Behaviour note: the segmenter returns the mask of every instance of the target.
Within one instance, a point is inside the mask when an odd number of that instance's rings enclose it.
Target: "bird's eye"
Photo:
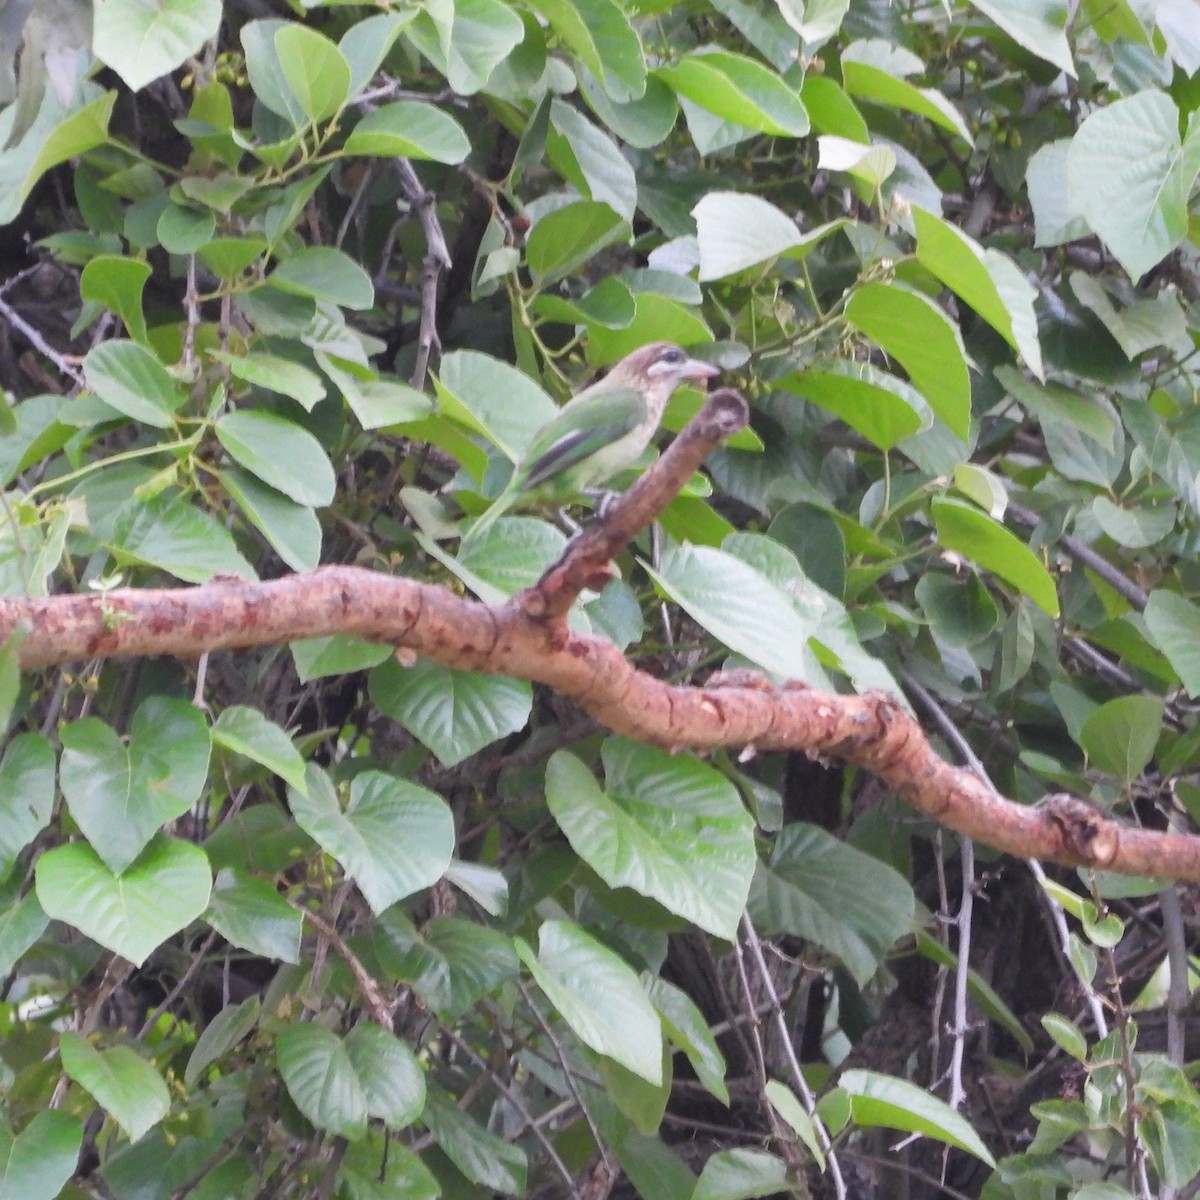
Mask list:
[[[682,351],[677,348],[672,348],[663,352],[660,357],[659,361],[666,364],[675,365],[682,364],[685,360],[685,356]]]

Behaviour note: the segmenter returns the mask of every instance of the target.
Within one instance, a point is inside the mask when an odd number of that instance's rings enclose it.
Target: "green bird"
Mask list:
[[[535,434],[504,489],[486,512],[472,526],[471,535],[478,534],[530,493],[574,494],[595,488],[636,462],[653,438],[672,392],[686,380],[706,380],[720,373],[716,367],[688,356],[681,348],[668,342],[653,342],[631,353],[613,367],[607,375],[575,396]]]

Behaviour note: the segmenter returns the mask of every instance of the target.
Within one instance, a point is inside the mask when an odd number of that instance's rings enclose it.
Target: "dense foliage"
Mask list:
[[[880,687],[905,696],[951,756],[1024,803],[1067,789],[1133,822],[1186,829],[1200,818],[1200,573],[1200,305],[1200,11],[1191,0],[890,3],[885,0],[431,0],[411,6],[236,0],[8,0],[0,6],[1,421],[0,588],[14,596],[262,577],[349,561],[499,601],[534,580],[566,544],[553,513],[509,515],[475,538],[469,528],[554,405],[638,345],[667,338],[714,362],[751,399],[752,427],[719,453],[574,619],[659,676],[695,683],[729,662],[830,691]],[[1146,881],[1039,872],[940,834],[864,775],[794,755],[673,755],[606,735],[555,694],[337,637],[210,659],[96,663],[17,679],[13,643],[0,656],[8,738],[0,766],[1,1196],[151,1198],[569,1195],[725,1200],[788,1190],[859,1196],[909,1193],[1021,1198],[1192,1195],[1200,1168],[1200,1098],[1183,1064],[1198,1056],[1186,1015],[1193,922],[1176,889]],[[685,389],[666,416],[677,430],[699,402]]]

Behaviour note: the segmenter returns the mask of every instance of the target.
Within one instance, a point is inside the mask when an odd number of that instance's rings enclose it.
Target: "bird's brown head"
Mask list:
[[[668,342],[654,342],[633,351],[614,367],[608,376],[608,380],[627,386],[631,386],[648,393],[657,393],[666,398],[679,384],[689,380],[706,380],[717,375],[720,370],[710,364],[689,356],[678,346]]]

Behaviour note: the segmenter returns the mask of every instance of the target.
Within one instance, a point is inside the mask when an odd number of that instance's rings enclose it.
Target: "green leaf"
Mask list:
[[[1180,140],[1178,111],[1169,96],[1159,91],[1146,91],[1114,103],[1091,114],[1076,133],[1067,156],[1069,206],[1084,217],[1133,279],[1137,279],[1171,252],[1185,236],[1188,223],[1188,197],[1200,171],[1200,120],[1193,116],[1185,139]]]
[[[394,908],[381,919],[374,935],[374,948],[385,970],[401,980],[408,981],[418,996],[444,1020],[455,1021],[502,984],[516,978],[520,965],[509,937],[490,927],[457,917],[432,918],[418,932],[403,914]]]
[[[628,239],[631,231],[629,226],[609,205],[592,201],[579,201],[554,210],[541,217],[533,227],[526,244],[526,261],[540,285],[544,287],[569,274],[600,251],[618,241]]]
[[[406,1127],[420,1116],[425,1103],[426,1090],[424,1073],[409,1047],[393,1034],[375,1024],[360,1022],[346,1036],[344,1046],[364,1092],[368,1115],[382,1121],[387,1128],[397,1130]]]
[[[1013,367],[1001,366],[993,373],[1004,389],[1038,418],[1052,462],[1065,478],[1106,486],[1112,482],[1125,466],[1124,437],[1120,417],[1111,403],[1103,397],[1082,395],[1057,384],[1039,385],[1027,379]]]
[[[663,1024],[664,1031],[672,1044],[683,1050],[697,1077],[709,1092],[724,1104],[729,1105],[729,1094],[725,1081],[726,1063],[706,1020],[696,1005],[684,991],[660,977],[651,977],[647,984],[648,994]]]
[[[972,5],[991,19],[1023,48],[1032,54],[1049,62],[1071,77],[1076,75],[1066,34],[1068,8],[1058,0],[971,0]]]
[[[661,1024],[634,971],[618,956],[571,921],[547,920],[540,926],[538,956],[519,938],[516,943],[517,953],[560,1016],[584,1044],[600,1054],[609,1057],[654,1086],[663,1082]]]
[[[297,130],[307,125],[306,113],[283,72],[275,42],[275,34],[287,23],[276,19],[249,21],[242,27],[241,36],[246,69],[251,87],[257,100],[272,112],[285,119]]]
[[[692,1195],[692,1200],[749,1200],[790,1190],[787,1164],[778,1156],[757,1150],[743,1148],[719,1151],[708,1158]]]
[[[609,97],[619,103],[637,100],[645,93],[647,81],[646,63],[640,38],[620,6],[612,0],[530,0],[530,7],[546,19],[552,28],[601,84]]]
[[[505,61],[525,37],[525,27],[518,14],[500,0],[456,0],[452,6],[427,5],[407,31],[407,36],[446,78],[451,89],[460,96],[473,95],[487,84],[496,67]]]
[[[213,176],[186,175],[179,181],[179,190],[187,197],[203,207],[224,215],[229,214],[234,207],[254,186],[254,180],[248,176],[224,172]]]
[[[961,298],[1017,351],[1039,379],[1045,378],[1033,304],[1036,292],[1010,260],[994,251],[986,251],[958,228],[914,205],[911,213],[918,236],[917,260]],[[999,264],[1006,264],[1016,272],[1014,277]]]
[[[1179,1189],[1185,1188],[1193,1182],[1200,1171],[1200,1110],[1194,1102],[1194,1091],[1185,1102],[1173,1100],[1147,1106],[1147,1117],[1138,1126],[1140,1136],[1144,1139],[1156,1172],[1168,1187]]]
[[[1142,20],[1134,10],[1128,0],[1082,0],[1090,24],[1104,41],[1110,43],[1121,37],[1142,45],[1150,45],[1150,39]]]
[[[867,362],[834,359],[823,361],[819,360],[803,372],[792,372],[778,380],[776,386],[822,407],[856,430],[882,450],[890,450],[906,438],[919,432],[933,420],[924,399],[913,386]]]
[[[319,365],[343,396],[364,430],[371,430],[386,426],[419,421],[428,417],[434,409],[432,398],[410,386],[391,379],[381,379],[373,369],[333,354],[317,351],[315,356]]]
[[[1163,726],[1164,703],[1159,697],[1131,695],[1118,697],[1103,704],[1091,713],[1083,723],[1080,733],[1080,743],[1095,768],[1113,775],[1128,787],[1152,760]]]
[[[471,1182],[505,1196],[521,1196],[525,1195],[528,1169],[525,1153],[519,1147],[487,1131],[469,1115],[456,1107],[440,1089],[431,1086],[428,1091],[425,1108],[422,1117],[441,1149],[459,1171]]]
[[[589,105],[606,127],[626,144],[638,149],[651,149],[661,144],[671,132],[679,115],[679,105],[673,92],[663,81],[653,76],[646,78],[644,95],[635,100],[620,102],[612,100],[597,80],[585,69],[580,69],[580,88]]]
[[[256,579],[255,571],[239,552],[230,533],[208,513],[196,508],[180,495],[162,495],[145,502],[135,502],[125,507],[113,523],[111,537],[105,541],[119,563],[161,568],[188,582],[203,583],[218,574],[236,575],[246,579]]]
[[[870,142],[869,130],[860,112],[836,81],[826,76],[809,73],[805,77],[801,90],[801,97],[809,114],[814,130],[821,134],[829,134],[868,146]]]
[[[1123,546],[1131,550],[1144,550],[1148,546],[1158,545],[1174,528],[1177,517],[1174,505],[1166,504],[1156,508],[1152,507],[1127,509],[1113,503],[1107,496],[1097,496],[1092,502],[1092,515],[1101,529],[1119,546]]]
[[[366,1135],[368,1114],[367,1098],[344,1042],[328,1029],[313,1023],[292,1023],[280,1030],[275,1037],[276,1054],[280,1075],[289,1094],[299,1110],[319,1129],[355,1141]]]
[[[156,227],[157,240],[169,253],[185,255],[194,253],[210,241],[216,229],[216,217],[214,212],[172,203],[167,205],[159,215]]]
[[[225,709],[212,727],[211,735],[213,742],[229,751],[243,756],[258,763],[285,780],[291,786],[303,791],[305,784],[305,762],[286,732],[256,709],[246,706],[236,705]]]
[[[55,1200],[75,1172],[82,1146],[83,1130],[80,1120],[74,1115],[54,1110],[39,1111],[16,1137],[6,1121],[0,1121],[0,1196],[5,1200]]]
[[[964,578],[927,573],[916,583],[915,596],[939,637],[954,646],[969,646],[977,644],[994,632],[999,620],[999,608],[977,573],[971,572]]]
[[[931,506],[936,526],[939,545],[994,573],[1026,595],[1051,617],[1060,614],[1055,581],[1038,558],[1022,541],[988,515],[965,503],[945,497],[934,498]]]
[[[803,38],[809,50],[832,37],[839,31],[850,6],[850,0],[776,0],[777,8],[787,24]]]
[[[21,853],[50,821],[54,799],[54,753],[47,739],[30,733],[15,735],[9,743],[0,762],[0,881],[7,878]]]
[[[63,1070],[86,1090],[120,1125],[131,1142],[135,1142],[168,1114],[171,1104],[170,1094],[160,1074],[130,1047],[122,1045],[101,1051],[80,1035],[64,1031],[59,1035],[59,1049]]]
[[[172,428],[175,412],[186,398],[157,357],[138,343],[125,340],[111,340],[94,347],[84,359],[83,372],[88,385],[106,404],[134,420],[162,429]]]
[[[367,272],[344,252],[325,246],[310,246],[297,251],[280,264],[268,278],[269,283],[285,293],[328,301],[341,306],[357,310],[370,309],[374,302],[374,287]]]
[[[722,191],[712,191],[705,194],[691,211],[695,219],[700,260],[698,277],[702,281],[724,278],[780,256],[801,258],[821,240],[842,226],[843,221],[831,222],[803,234],[794,220],[768,201],[751,194]]]
[[[537,432],[558,413],[558,408],[544,390],[525,374],[509,364],[485,354],[469,350],[457,350],[444,355],[435,385],[441,410],[449,417],[484,435],[513,462],[519,460]]]
[[[231,944],[258,956],[290,963],[298,963],[303,922],[301,914],[289,905],[270,883],[231,869],[224,869],[216,875],[205,920]]]
[[[861,986],[870,979],[895,941],[910,930],[915,910],[915,899],[909,883],[885,863],[835,839],[814,825],[796,824],[786,826],[777,839],[769,864],[758,868],[747,907],[762,932],[790,934],[805,938],[837,955]]]
[[[319,678],[350,673],[371,668],[388,659],[394,653],[392,648],[345,635],[338,635],[329,637],[304,639],[290,643],[301,684]]]
[[[117,97],[117,91],[107,92],[55,126],[42,145],[19,190],[19,196],[22,203],[40,177],[54,167],[70,159],[102,145],[108,140],[108,126]]]
[[[557,170],[588,199],[606,203],[626,221],[632,223],[637,205],[637,180],[633,169],[610,136],[592,123],[575,108],[557,99],[551,102],[551,123],[547,150]]]
[[[309,120],[316,123],[336,114],[346,102],[350,93],[350,67],[336,46],[317,30],[289,21],[275,32],[274,39],[280,70]]]
[[[656,74],[679,94],[701,108],[737,125],[781,137],[804,137],[809,131],[809,118],[798,93],[773,72],[756,61],[741,55],[719,50],[696,51],[666,67],[657,68]]]
[[[343,813],[332,783],[324,772],[310,763],[307,775],[307,795],[289,787],[289,804],[298,824],[327,852],[334,857],[357,884],[374,912],[378,914],[395,902],[435,883],[446,871],[454,846],[454,828],[450,810],[440,798],[426,789],[378,771],[366,771],[357,775],[350,784],[350,801]]]
[[[239,468],[232,467],[218,473],[221,483],[251,524],[259,530],[287,565],[298,571],[312,570],[319,564],[322,544],[322,533],[319,520],[311,507],[298,503]]]
[[[142,304],[144,287],[151,274],[151,267],[146,262],[118,255],[99,255],[87,263],[80,276],[80,296],[84,301],[104,306],[121,318],[132,339],[144,344],[148,338]]]
[[[257,1027],[263,1003],[258,995],[252,995],[240,1004],[227,1006],[214,1016],[198,1038],[190,1056],[184,1074],[184,1082],[189,1087],[194,1087],[208,1068],[253,1031]]]
[[[723,644],[777,677],[804,680],[812,677],[814,662],[806,645],[813,630],[801,617],[789,598],[751,566],[724,552],[707,546],[671,546],[662,554],[658,572],[646,567],[659,588]]]
[[[227,413],[218,420],[215,428],[218,439],[231,457],[254,476],[299,504],[312,507],[329,505],[333,500],[336,482],[333,467],[324,449],[313,435],[295,423],[272,412],[257,410],[241,410]]]
[[[292,398],[309,412],[326,395],[326,388],[320,377],[310,369],[298,363],[273,355],[257,352],[244,353],[236,355],[212,350],[211,356],[226,365],[233,376],[255,385]]]
[[[139,856],[162,825],[184,814],[199,798],[207,776],[211,744],[208,728],[202,714],[186,701],[153,695],[140,706],[134,717],[128,742],[123,742],[109,725],[97,718],[85,718],[66,727],[61,734],[63,748],[59,780],[72,816],[106,866],[117,876]]]
[[[0,910],[0,970],[6,974],[12,970],[25,953],[35,945],[47,928],[49,920],[38,901],[36,894],[29,892],[19,899],[10,902]]]
[[[1085,1036],[1076,1024],[1061,1014],[1052,1012],[1043,1014],[1040,1020],[1042,1026],[1058,1046],[1080,1062],[1087,1062],[1087,1042]]]
[[[1087,222],[1072,208],[1069,199],[1067,165],[1071,139],[1064,138],[1042,145],[1030,159],[1026,169],[1026,184],[1034,216],[1035,234],[1034,247],[1056,246],[1085,237],[1088,232]]]
[[[157,947],[203,913],[209,901],[211,878],[206,854],[198,846],[159,834],[136,861],[119,876],[113,874],[88,844],[76,842],[49,850],[39,859],[36,871],[37,897],[47,915],[74,926],[88,937],[140,966]]]
[[[134,92],[180,66],[218,32],[222,11],[221,0],[161,0],[150,5],[141,0],[107,0],[95,6],[93,19],[92,50],[99,59],[114,70]]]
[[[694,759],[680,758],[621,739],[608,739],[603,748],[607,786],[602,790],[584,763],[564,750],[553,754],[546,769],[546,797],[551,812],[578,855],[612,888],[628,887],[725,940],[734,938],[757,862],[752,822],[734,786],[716,771]]]
[[[0,644],[0,730],[7,730],[15,708],[20,697],[21,681],[21,672],[19,658],[19,648],[30,630],[28,624],[17,620],[8,636]]]
[[[418,10],[414,8],[404,11],[386,12],[355,21],[338,42],[338,49],[350,68],[350,97],[355,97],[368,86],[402,30],[416,18]]]
[[[1200,608],[1176,593],[1156,588],[1151,594],[1144,613],[1146,626],[1153,644],[1167,659],[1191,698],[1200,697]]]
[[[764,1093],[773,1108],[807,1147],[819,1167],[824,1171],[825,1163],[825,1154],[817,1134],[815,1119],[805,1109],[790,1088],[776,1080],[769,1080],[764,1089]]]
[[[973,138],[963,117],[949,100],[934,88],[920,88],[873,63],[853,58],[850,54],[864,43],[854,43],[842,57],[843,86],[849,96],[910,112],[929,120],[959,137],[969,146],[973,146]]]
[[[345,154],[425,159],[451,164],[461,163],[470,152],[470,144],[464,131],[456,120],[433,105],[417,101],[398,101],[366,114],[352,131],[344,147]]]
[[[1173,292],[1164,291],[1151,298],[1136,301],[1118,310],[1105,286],[1097,279],[1076,270],[1071,276],[1071,287],[1077,298],[1098,317],[1130,360],[1157,346],[1170,346],[1187,338],[1187,324],[1180,301]]]
[[[933,410],[959,438],[967,439],[970,429],[970,385],[965,352],[959,331],[936,304],[926,296],[897,284],[869,283],[855,289],[845,310],[848,320],[900,363]]]
[[[200,261],[224,281],[231,281],[237,279],[266,253],[267,245],[265,238],[256,236],[214,238],[196,252]]]
[[[818,167],[823,170],[845,172],[860,184],[856,190],[866,203],[873,201],[880,195],[884,184],[897,170],[897,159],[895,151],[887,145],[868,146],[857,141],[833,135],[823,135],[818,138]]]
[[[853,1120],[861,1126],[888,1128],[920,1133],[965,1150],[994,1168],[995,1163],[988,1150],[970,1124],[947,1104],[907,1081],[870,1071],[852,1069],[844,1073],[839,1080],[839,1088],[850,1096]]]
[[[532,707],[532,688],[528,682],[503,676],[491,676],[448,668],[429,659],[419,659],[412,667],[404,668],[393,657],[372,672],[369,683],[371,700],[385,712],[430,748],[445,768],[454,766],[501,738],[526,728]]]
[[[597,366],[614,363],[650,340],[672,341],[682,345],[691,345],[713,341],[712,330],[694,308],[671,298],[650,293],[635,295],[635,317],[628,328],[613,330],[598,326],[590,330],[588,342],[589,359]]]

